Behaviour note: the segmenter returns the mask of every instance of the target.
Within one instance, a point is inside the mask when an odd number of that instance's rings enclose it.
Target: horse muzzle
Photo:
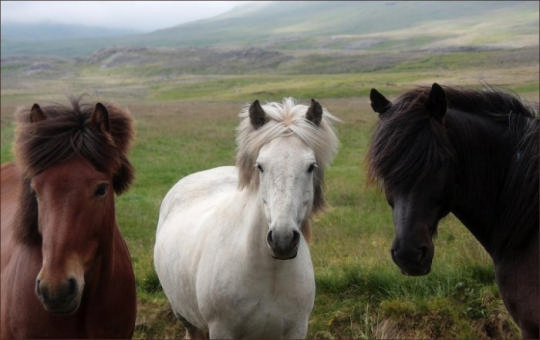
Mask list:
[[[400,244],[400,242],[395,241],[391,249],[391,255],[393,260],[405,275],[419,276],[428,274],[430,272],[434,251],[433,245],[423,245],[417,246]]]
[[[36,281],[35,291],[37,296],[47,311],[56,314],[72,314],[79,308],[81,300],[84,282],[82,285],[78,283],[76,279],[71,277],[66,280],[53,284],[44,281],[38,278]]]
[[[293,259],[297,256],[300,240],[300,233],[294,229],[290,232],[279,232],[270,230],[267,235],[267,243],[272,253],[272,257],[276,259],[282,260],[286,260]]]

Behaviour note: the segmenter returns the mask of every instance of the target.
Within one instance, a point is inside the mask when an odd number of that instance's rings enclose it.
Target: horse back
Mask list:
[[[189,208],[190,206],[201,205],[201,201],[210,200],[216,195],[236,188],[238,181],[238,170],[233,166],[224,166],[206,170],[191,174],[179,180],[169,191],[163,200],[160,210],[158,226],[158,231],[171,212]]]
[[[0,184],[2,216],[2,227],[9,225],[3,222],[8,221],[8,217],[12,217],[15,213],[14,210],[16,209],[17,199],[18,198],[22,183],[20,171],[14,163],[6,163],[1,166],[0,171]]]
[[[1,220],[1,264],[2,272],[10,258],[15,241],[16,241],[13,236],[13,225],[16,214],[17,206],[22,185],[21,174],[15,163],[6,163],[1,166],[0,173]]]

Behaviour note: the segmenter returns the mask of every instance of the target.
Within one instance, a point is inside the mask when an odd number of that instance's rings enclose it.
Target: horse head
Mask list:
[[[379,120],[368,155],[370,166],[370,175],[372,179],[378,178],[383,187],[388,203],[392,208],[395,236],[391,249],[391,255],[393,260],[406,275],[423,275],[429,273],[434,253],[433,237],[436,233],[439,220],[449,213],[450,206],[452,173],[450,163],[452,152],[445,133],[444,118],[446,111],[446,102],[444,90],[438,84],[433,84],[431,90],[415,100],[413,105],[405,96],[394,105],[374,88],[370,95],[372,108],[379,113]]]
[[[296,257],[302,235],[306,235],[309,217],[323,205],[322,188],[323,168],[327,166],[337,146],[337,139],[330,128],[329,123],[323,120],[323,107],[313,99],[309,107],[301,105],[286,107],[268,104],[262,107],[258,101],[253,102],[246,113],[246,123],[240,126],[247,129],[249,134],[247,147],[241,133],[239,135],[239,155],[237,159],[240,169],[240,185],[252,183],[258,191],[258,197],[268,229],[266,236],[266,242],[274,258],[284,260]],[[321,141],[326,140],[328,145]],[[328,149],[323,152],[321,148]]]
[[[132,178],[132,168],[123,153],[128,146],[131,135],[129,117],[118,118],[115,112],[111,120],[107,106],[97,102],[93,110],[79,111],[77,102],[75,112],[63,112],[52,110],[44,110],[37,104],[23,117],[17,138],[16,148],[28,186],[26,190],[35,203],[37,216],[35,231],[41,244],[42,265],[35,282],[35,293],[47,311],[59,314],[70,314],[75,312],[81,304],[85,284],[104,269],[101,265],[107,261],[101,257],[110,256],[115,222],[114,194],[126,189]],[[124,131],[122,137],[118,137],[118,120],[123,120],[129,132]]]
[[[36,279],[36,293],[43,305],[48,311],[58,313],[70,313],[75,311],[80,304],[85,283],[85,274],[89,272],[96,263],[96,254],[100,245],[106,244],[106,240],[112,238],[112,230],[110,226],[114,224],[114,193],[111,178],[106,174],[96,170],[89,162],[82,158],[76,159],[51,167],[34,177],[31,182],[31,187],[38,201],[38,226],[42,239],[42,249],[43,261],[41,269]]]

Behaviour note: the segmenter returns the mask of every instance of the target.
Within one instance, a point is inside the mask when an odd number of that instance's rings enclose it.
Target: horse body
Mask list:
[[[244,148],[240,131],[238,164],[243,164],[244,157],[250,157],[245,165],[221,167],[196,173],[183,178],[167,194],[161,206],[154,252],[155,268],[165,293],[175,313],[188,327],[188,336],[218,338],[284,339],[305,338],[307,331],[308,319],[314,303],[315,287],[313,268],[306,239],[309,217],[314,211],[315,202],[321,203],[319,166],[327,166],[329,161],[315,152],[309,143],[289,130],[295,119],[329,140],[327,147],[335,149],[337,140],[325,122],[322,127],[312,123],[304,117],[307,107],[300,106],[302,116],[289,116],[289,120],[271,116],[273,107],[265,106],[266,110],[256,108],[261,115],[257,117],[246,117],[245,127],[251,136],[246,138],[251,142],[260,135],[261,126],[268,124],[268,130],[281,130],[270,138],[260,140],[260,145],[242,156]],[[292,102],[285,102],[284,107],[293,108]]]
[[[93,112],[78,107],[78,102],[73,101],[74,109],[40,108],[36,103],[31,110],[18,112],[19,123],[15,148],[18,163],[2,165],[1,201],[2,205],[1,338],[70,338],[93,337],[100,338],[131,337],[134,327],[136,307],[135,282],[128,249],[116,225],[114,205],[114,191],[121,192],[129,183],[132,177],[127,159],[108,169],[109,162],[96,165],[89,155],[95,152],[97,157],[107,157],[107,149],[95,145],[95,137],[104,136],[118,128],[117,120],[122,121],[129,129],[129,118],[112,106],[108,109],[99,103]],[[114,133],[109,138],[110,147],[129,143]],[[132,132],[123,131],[129,139]],[[117,156],[111,152],[109,161]],[[55,149],[51,145],[62,147]]]
[[[421,275],[429,273],[434,251],[432,237],[441,218],[451,211],[471,231],[493,259],[497,283],[507,309],[519,326],[524,338],[539,338],[540,300],[538,230],[539,223],[538,178],[538,139],[540,126],[538,117],[512,96],[496,92],[483,93],[442,88],[435,83],[430,91],[421,89],[404,94],[397,103],[392,104],[375,90],[371,93],[372,107],[381,115],[369,152],[371,176],[382,180],[388,202],[392,206],[396,235],[391,252],[393,259],[406,274]],[[393,148],[398,145],[404,149]]]
[[[156,270],[160,275],[160,280],[174,311],[198,328],[204,330],[211,329],[211,338],[235,338],[247,336],[251,338],[301,338],[305,336],[307,319],[313,306],[314,294],[314,276],[308,247],[302,237],[296,259],[280,262],[270,257],[265,243],[266,228],[261,228],[265,223],[259,201],[246,191],[237,191],[238,174],[235,167],[222,167],[193,174],[184,178],[174,186],[163,201],[163,207],[173,206],[165,216],[162,210],[155,250]],[[158,261],[165,258],[170,259],[167,263]]]

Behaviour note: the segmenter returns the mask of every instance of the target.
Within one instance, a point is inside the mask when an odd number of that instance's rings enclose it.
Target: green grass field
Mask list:
[[[457,70],[436,66],[449,61],[428,59],[404,69],[357,74],[301,75],[181,76],[162,82],[135,75],[134,70],[120,78],[98,69],[82,72],[75,78],[66,81],[46,79],[2,81],[1,150],[2,163],[13,159],[11,148],[13,132],[12,114],[17,106],[49,101],[65,102],[63,94],[66,82],[73,93],[88,92],[93,99],[115,101],[130,109],[136,120],[136,142],[129,156],[136,170],[136,180],[128,192],[117,198],[117,219],[131,251],[137,281],[138,313],[135,337],[159,339],[183,337],[183,329],[172,315],[153,268],[152,254],[159,206],[168,189],[179,179],[189,173],[221,165],[233,164],[235,152],[234,139],[238,113],[243,106],[257,98],[263,101],[278,100],[285,96],[294,96],[304,103],[313,97],[343,121],[336,125],[341,144],[337,157],[326,173],[326,197],[329,205],[326,212],[316,217],[313,226],[313,240],[310,247],[316,274],[317,295],[309,326],[309,339],[386,338],[518,338],[518,330],[506,311],[496,287],[490,258],[467,230],[451,215],[440,223],[432,272],[424,277],[404,277],[390,259],[389,250],[393,237],[391,211],[378,187],[366,184],[365,154],[377,117],[370,109],[368,95],[370,87],[376,87],[391,98],[418,84],[429,84],[434,81],[446,84],[480,87],[485,82],[512,90],[532,101],[538,101],[538,67],[495,68],[487,72],[484,65]]]

